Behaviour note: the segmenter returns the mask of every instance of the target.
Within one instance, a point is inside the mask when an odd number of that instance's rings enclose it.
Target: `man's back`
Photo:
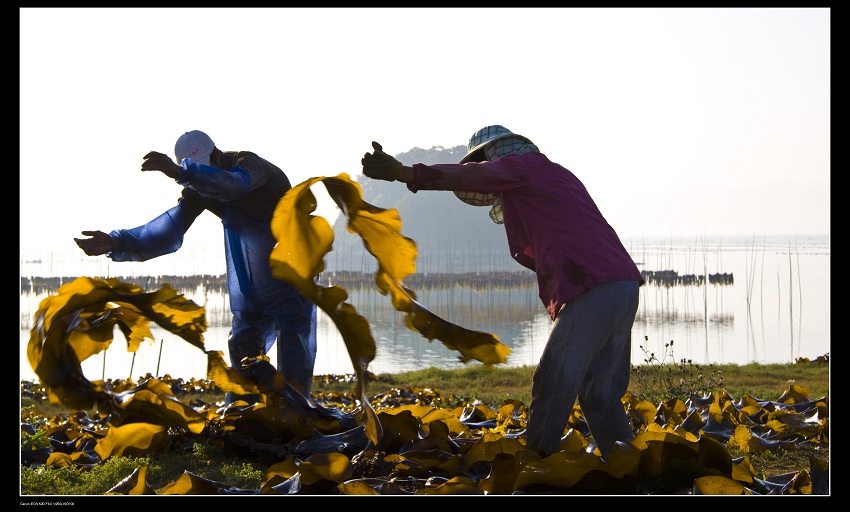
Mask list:
[[[271,221],[275,208],[280,199],[291,187],[289,179],[281,169],[250,151],[229,151],[223,153],[222,168],[229,170],[236,166],[247,171],[251,181],[251,188],[245,195],[233,202],[245,215],[257,220],[267,222]]]

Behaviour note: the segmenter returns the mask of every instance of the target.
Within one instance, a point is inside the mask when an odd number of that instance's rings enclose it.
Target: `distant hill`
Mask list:
[[[510,257],[504,227],[493,223],[488,214],[490,207],[475,207],[462,202],[450,191],[421,191],[412,194],[404,183],[375,180],[363,176],[358,179],[365,201],[377,207],[398,210],[402,223],[402,233],[416,242],[418,250],[417,273],[441,272],[450,273],[497,271],[519,271],[525,270]],[[346,232],[347,219],[341,214],[334,224],[335,241],[333,251],[326,256],[326,271],[342,270],[372,272],[378,268],[374,257],[367,253],[359,236]],[[459,145],[448,149],[441,146],[435,146],[427,150],[416,147],[407,152],[393,155],[406,165],[419,164],[457,163],[466,153],[466,146]]]

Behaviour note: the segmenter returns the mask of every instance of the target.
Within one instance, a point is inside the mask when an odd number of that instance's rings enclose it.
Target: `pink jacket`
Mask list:
[[[599,283],[617,281],[638,281],[642,286],[645,281],[614,230],[606,221],[580,180],[567,169],[551,161],[542,153],[531,152],[519,155],[511,155],[488,162],[457,164],[413,165],[414,180],[408,184],[408,190],[462,190],[499,193],[510,253],[518,263],[536,272],[539,295],[553,321],[564,303],[591,289]]]

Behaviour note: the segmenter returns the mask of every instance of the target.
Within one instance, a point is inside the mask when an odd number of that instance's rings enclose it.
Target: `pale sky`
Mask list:
[[[182,188],[160,172],[141,172],[142,157],[151,149],[173,156],[175,140],[187,130],[205,130],[222,150],[251,150],[282,168],[294,185],[311,177],[347,174],[360,181],[360,159],[376,139],[390,155],[435,146],[466,145],[473,132],[496,123],[530,138],[546,156],[577,174],[620,237],[830,234],[831,11],[827,8],[688,8],[432,9],[22,8],[20,13],[20,246],[78,251],[73,240],[83,230],[130,228],[143,224],[175,205]],[[187,234],[184,246],[221,246],[222,232],[220,221],[207,211]],[[333,221],[338,211],[319,185],[320,213]]]

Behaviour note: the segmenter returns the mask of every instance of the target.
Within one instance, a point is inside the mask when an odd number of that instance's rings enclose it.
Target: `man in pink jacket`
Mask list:
[[[364,175],[374,179],[405,182],[410,191],[427,190],[451,190],[463,201],[476,206],[490,206],[490,219],[505,226],[510,253],[518,263],[536,272],[539,296],[554,322],[550,335],[533,377],[532,394],[527,427],[527,445],[547,456],[557,452],[576,398],[602,457],[607,457],[618,441],[628,441],[635,436],[621,400],[627,390],[630,377],[631,330],[639,302],[638,288],[645,283],[639,270],[579,179],[567,169],[551,161],[527,138],[498,125],[492,125],[475,132],[468,143],[468,154],[457,164],[445,164],[404,166],[373,141],[373,153],[366,153],[361,161]]]

